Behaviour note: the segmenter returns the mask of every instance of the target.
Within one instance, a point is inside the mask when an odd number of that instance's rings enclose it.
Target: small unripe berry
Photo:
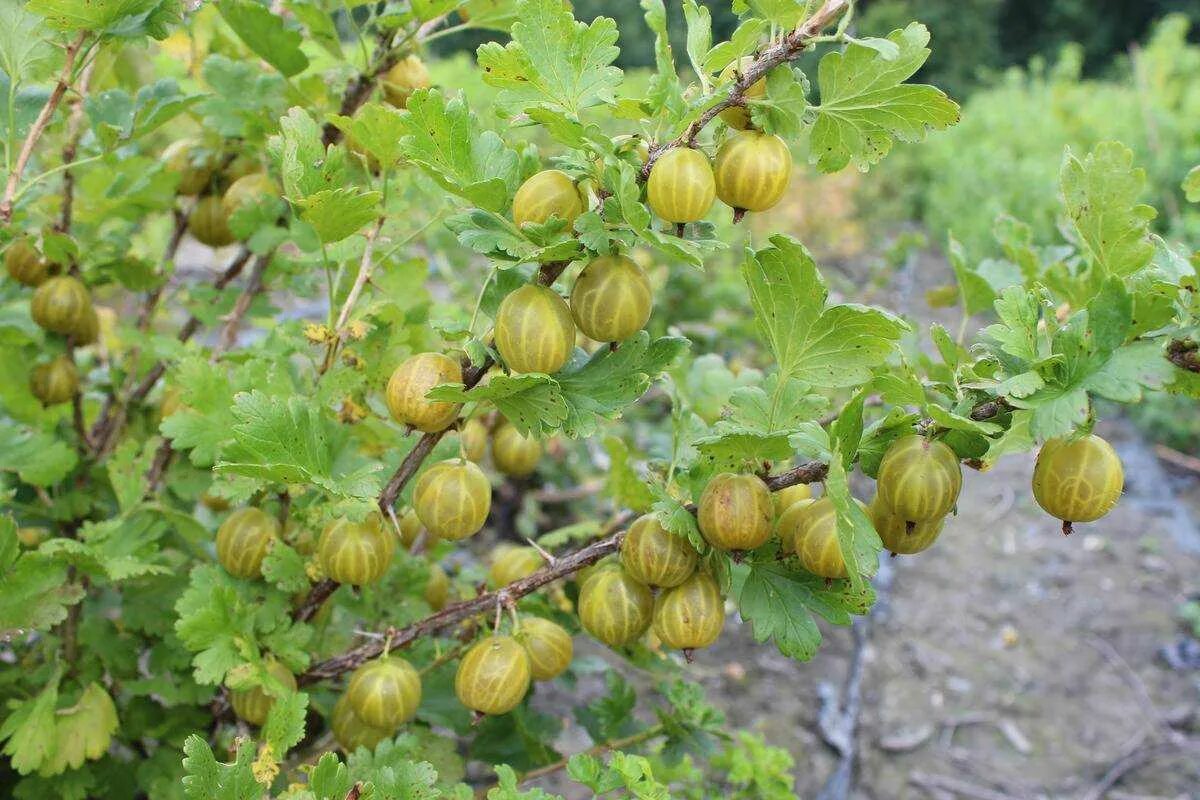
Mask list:
[[[396,538],[391,531],[385,528],[378,514],[372,514],[360,522],[343,519],[330,522],[323,531],[317,546],[317,555],[326,575],[337,582],[358,586],[368,585],[378,580],[386,573],[394,555]]]
[[[447,603],[451,586],[449,578],[440,565],[435,563],[429,565],[429,574],[423,594],[423,598],[433,611],[440,611]]]
[[[804,516],[816,501],[811,498],[804,498],[794,502],[785,509],[778,517],[776,521],[776,528],[781,544],[781,552],[794,554],[796,539],[804,523]]]
[[[900,438],[891,444],[880,463],[877,478],[877,498],[891,514],[907,523],[933,521],[946,516],[954,509],[962,483],[961,467],[954,451],[944,443],[917,435],[910,435]]]
[[[513,215],[515,224],[519,227],[525,223],[543,224],[553,215],[565,219],[569,231],[578,216],[583,212],[583,203],[578,188],[567,174],[559,170],[550,169],[538,172],[523,182],[516,192],[513,202]]]
[[[491,505],[491,486],[482,470],[472,462],[461,459],[451,459],[437,463],[424,472],[414,488],[413,503],[417,516],[430,533],[440,538],[456,541],[471,536],[480,530],[486,521]]]
[[[601,342],[622,342],[643,328],[651,315],[653,299],[650,283],[643,269],[633,260],[624,256],[601,256],[591,261],[576,279],[570,297],[570,307],[575,324],[588,337]]]
[[[699,150],[683,147],[676,147],[661,155],[655,162],[650,172],[647,183],[647,201],[652,211],[665,221],[676,223],[688,223],[702,220],[714,202],[716,189],[712,167],[706,155]]]
[[[9,245],[4,254],[4,262],[8,275],[14,280],[23,285],[33,287],[39,286],[50,276],[51,266],[27,239],[18,239]]]
[[[407,549],[412,548],[420,534],[424,531],[425,535],[424,550],[429,549],[438,542],[438,538],[429,533],[423,526],[414,509],[406,508],[397,518],[401,545]]]
[[[698,507],[697,515],[700,531],[709,543],[719,549],[737,551],[754,549],[767,541],[772,531],[774,520],[774,509],[770,491],[757,476],[722,473],[710,479],[703,492]]]
[[[216,539],[216,549],[218,560],[230,575],[246,579],[260,577],[262,563],[274,540],[279,537],[280,529],[277,519],[256,507],[246,507],[231,513],[219,527]]]
[[[222,207],[227,218],[243,208],[265,202],[268,198],[279,199],[279,188],[275,181],[265,173],[259,172],[254,172],[238,178],[231,184],[222,197]]]
[[[197,241],[214,248],[226,246],[235,242],[236,238],[228,226],[228,216],[218,196],[206,196],[198,200],[188,219],[188,230]]]
[[[347,698],[344,694],[335,702],[330,721],[330,727],[339,746],[348,755],[361,747],[373,751],[378,744],[393,735],[394,731],[369,726],[356,715]]]
[[[472,417],[463,425],[459,435],[462,442],[463,450],[466,457],[473,462],[480,463],[486,455],[488,446],[488,432],[487,427],[480,419]]]
[[[742,131],[729,138],[720,148],[714,166],[715,187],[718,197],[737,212],[746,211],[764,211],[776,205],[783,196],[788,186],[792,165],[792,157],[787,145],[779,136],[754,131]]]
[[[356,669],[351,676],[347,685],[346,696],[355,714],[364,722],[373,727],[392,731],[414,717],[420,703],[422,691],[420,677],[416,670],[405,660],[392,656],[386,656],[364,664]]]
[[[35,323],[46,330],[63,335],[77,334],[86,324],[88,315],[92,310],[92,300],[86,287],[77,279],[68,275],[48,279],[35,291],[31,300],[31,315]]]
[[[383,76],[383,89],[386,101],[397,108],[406,109],[409,97],[418,89],[428,88],[431,84],[429,72],[421,59],[415,55],[411,54],[395,63]]]
[[[31,373],[30,386],[32,394],[45,406],[66,402],[75,396],[79,389],[80,376],[77,368],[72,359],[62,355],[46,363],[35,366]]]
[[[461,405],[456,403],[428,400],[425,395],[434,387],[443,384],[462,384],[462,368],[459,362],[441,353],[428,352],[412,356],[395,368],[388,382],[386,390],[386,401],[393,419],[402,424],[408,424],[423,432],[435,432],[443,430],[457,419]]]
[[[261,685],[249,689],[230,691],[230,703],[234,712],[239,718],[252,725],[260,726],[264,724],[276,698],[267,693]],[[297,690],[297,683],[293,674],[282,664],[272,658],[267,660],[266,669],[268,673],[291,691]]]
[[[910,527],[906,522],[892,515],[884,504],[880,503],[877,498],[869,505],[869,516],[885,548],[895,555],[905,555],[919,553],[929,548],[936,540],[943,530],[945,518],[920,522]]]
[[[516,637],[525,649],[529,658],[532,680],[543,681],[552,680],[568,668],[573,657],[573,643],[571,635],[561,626],[549,620],[538,617],[523,617]]]
[[[524,477],[533,473],[543,453],[543,445],[536,437],[522,435],[510,422],[506,421],[499,425],[493,434],[491,446],[492,460],[497,470],[506,475],[514,477]]]
[[[161,159],[166,171],[180,176],[176,192],[180,195],[189,196],[197,195],[208,187],[215,171],[214,156],[193,139],[182,139],[174,142],[163,151]]]
[[[677,587],[667,590],[657,599],[653,615],[653,631],[665,647],[687,650],[707,647],[717,640],[723,628],[725,619],[724,601],[717,582],[705,572],[696,572]]]
[[[573,350],[575,338],[575,328],[568,306],[554,290],[537,284],[526,284],[505,297],[499,308],[494,326],[496,347],[508,368],[517,373],[556,373],[567,363]]]
[[[667,588],[679,585],[694,572],[699,556],[688,540],[667,531],[653,515],[644,515],[633,522],[621,543],[620,556],[621,563],[633,578],[646,585]]]
[[[1062,437],[1048,440],[1039,451],[1033,474],[1032,486],[1035,499],[1046,512],[1064,521],[1063,533],[1071,533],[1071,522],[1091,522],[1105,516],[1117,503],[1123,490],[1124,474],[1120,459],[1110,444],[1098,435],[1091,434],[1072,441]]]
[[[529,688],[532,676],[529,656],[523,647],[511,636],[494,635],[482,640],[469,649],[460,662],[455,679],[455,692],[461,703],[468,708],[484,714],[497,715],[507,713],[520,704]]]
[[[796,484],[772,493],[773,502],[775,511],[777,517],[787,510],[790,506],[798,501],[812,498],[812,492],[810,487],[806,484]]]
[[[623,646],[635,640],[643,634],[649,626],[653,609],[653,596],[648,587],[635,579],[623,568],[616,567],[596,571],[588,577],[580,591],[578,611],[581,624],[587,632],[602,642],[613,647]]]
[[[744,130],[751,127],[751,117],[748,109],[740,106],[732,106],[721,111],[719,116],[730,127],[739,130]],[[721,72],[718,81],[722,84],[734,82],[740,73],[744,72],[754,61],[754,56],[744,56],[726,66]],[[767,91],[766,78],[761,77],[748,87],[743,96],[747,100],[757,99],[765,96]]]
[[[488,583],[493,588],[499,588],[533,574],[545,565],[545,560],[535,548],[524,546],[509,546],[497,548],[488,575]]]

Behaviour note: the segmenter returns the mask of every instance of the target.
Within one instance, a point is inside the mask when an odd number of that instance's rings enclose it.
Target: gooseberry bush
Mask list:
[[[620,32],[609,18],[578,23],[564,0],[418,0],[374,3],[135,0],[6,0],[0,9],[6,183],[0,205],[6,279],[0,287],[0,592],[3,776],[17,797],[548,798],[526,782],[558,770],[593,793],[643,797],[792,797],[789,756],[758,736],[729,730],[688,670],[735,620],[797,662],[811,658],[822,640],[818,620],[842,626],[870,610],[879,555],[925,551],[952,522],[962,483],[1004,455],[1041,449],[1029,491],[1065,531],[1108,513],[1124,481],[1115,451],[1094,433],[1097,399],[1136,404],[1148,390],[1200,395],[1195,261],[1153,232],[1154,211],[1139,202],[1145,178],[1127,148],[1112,142],[1062,159],[1063,241],[1040,242],[1016,219],[996,225],[1006,258],[976,262],[950,239],[962,331],[917,327],[888,310],[838,301],[810,252],[785,229],[748,235],[744,227],[787,196],[795,153],[819,172],[861,169],[958,121],[958,106],[937,88],[910,82],[927,57],[929,34],[917,21],[883,38],[855,38],[852,0],[732,0],[742,21],[729,41],[713,42],[707,9],[684,0],[686,54],[672,52],[663,0],[642,0],[658,66],[647,79],[615,68]],[[732,334],[745,366],[737,373],[679,333],[680,309],[656,300],[695,270],[739,274],[737,317],[752,320],[761,348]],[[568,508],[518,542],[496,540],[512,490],[564,472],[581,483]],[[438,84],[428,43],[464,28],[497,32],[477,53],[475,92]],[[564,719],[574,719],[592,744],[577,753],[556,751]],[[854,470],[877,482],[869,504],[851,495]],[[640,694],[621,674],[644,674]],[[1183,191],[1200,200],[1196,171]]]

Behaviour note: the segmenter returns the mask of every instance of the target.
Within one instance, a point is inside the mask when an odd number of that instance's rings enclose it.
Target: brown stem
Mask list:
[[[761,51],[746,68],[739,73],[727,96],[710,106],[674,140],[652,146],[640,174],[641,181],[647,180],[654,164],[660,156],[669,150],[681,146],[694,147],[701,131],[724,110],[736,106],[744,106],[748,89],[775,67],[797,58],[815,37],[845,13],[850,4],[850,0],[826,0],[820,9],[793,31]]]
[[[84,108],[84,99],[88,92],[96,61],[92,60],[82,71],[76,96],[71,99],[67,130],[67,141],[62,150],[62,164],[70,164],[74,162],[83,130]],[[63,174],[62,202],[60,216],[55,228],[59,233],[65,233],[71,228],[75,179],[73,169],[67,168]]]
[[[236,301],[217,342],[213,349],[211,359],[215,361],[235,344],[238,331],[254,299],[264,290],[264,275],[271,260],[271,252],[256,258],[245,286]]]
[[[1167,349],[1167,357],[1174,365],[1183,370],[1200,373],[1200,343],[1188,340],[1175,339],[1169,343]]]
[[[69,86],[77,55],[89,35],[87,31],[83,31],[67,46],[65,62],[54,87],[26,136],[12,170],[7,179],[3,197],[0,201],[0,221],[7,223],[11,222],[14,198],[22,175],[37,143],[47,127]]]

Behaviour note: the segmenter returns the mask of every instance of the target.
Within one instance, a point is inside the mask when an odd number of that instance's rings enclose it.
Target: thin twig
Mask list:
[[[215,361],[235,344],[238,331],[253,301],[264,288],[264,275],[271,260],[271,252],[256,258],[245,286],[236,301],[233,310],[227,317],[219,338],[212,352],[211,359]]]
[[[357,275],[337,318],[332,338],[328,344],[324,360],[318,371],[319,376],[328,371],[333,363],[338,349],[347,335],[346,326],[353,309],[359,299],[364,288],[371,276],[374,265],[373,261],[374,245],[386,218],[381,216],[373,227],[366,235],[366,242]],[[334,302],[331,296],[330,303]]]
[[[69,166],[75,160],[83,130],[84,110],[84,101],[89,89],[96,62],[93,58],[84,68],[80,76],[77,93],[71,100],[67,128],[67,141],[62,150],[62,163]],[[62,202],[59,220],[55,226],[57,231],[64,233],[70,230],[72,219],[75,178],[73,170],[68,167],[63,172]]]

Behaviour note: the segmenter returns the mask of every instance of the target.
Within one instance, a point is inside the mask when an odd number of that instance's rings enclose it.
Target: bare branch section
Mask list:
[[[645,181],[657,159],[667,151],[676,147],[693,147],[701,131],[723,111],[732,107],[745,106],[746,94],[750,87],[774,68],[799,57],[813,39],[845,13],[850,5],[850,0],[827,0],[819,10],[793,31],[758,53],[744,71],[740,73],[725,97],[711,105],[674,140],[652,146],[640,174],[641,180]]]
[[[1200,373],[1200,343],[1182,340],[1174,340],[1169,343],[1167,350],[1167,357],[1174,365],[1181,369],[1192,372]]]
[[[89,34],[84,30],[67,46],[64,65],[54,87],[26,136],[16,161],[6,183],[3,198],[0,202],[0,222],[7,223],[11,222],[14,200],[21,177],[31,157],[36,145],[52,118],[68,88],[78,54]]]
[[[67,165],[75,161],[79,143],[83,132],[84,103],[97,62],[94,59],[84,67],[80,77],[76,95],[71,99],[67,128],[67,141],[62,150],[62,164]],[[62,201],[59,219],[54,228],[62,233],[69,231],[72,221],[75,180],[74,171],[68,167],[63,174]]]

